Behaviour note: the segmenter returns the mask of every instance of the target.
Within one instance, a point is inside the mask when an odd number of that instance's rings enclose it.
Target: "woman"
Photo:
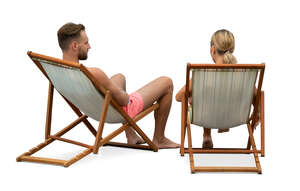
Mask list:
[[[234,52],[235,44],[235,40],[233,34],[229,31],[224,29],[216,31],[212,36],[211,39],[210,53],[213,60],[215,64],[236,64],[237,62],[236,58],[231,54]],[[205,128],[204,126],[203,143],[202,147],[205,148],[213,148],[213,144],[211,136],[211,129],[209,128]],[[176,95],[176,100],[181,103],[182,97],[183,95],[184,97],[185,91],[185,85]],[[219,129],[218,132],[220,133],[229,131],[229,129]],[[190,93],[192,89],[192,82],[190,79],[189,89]]]

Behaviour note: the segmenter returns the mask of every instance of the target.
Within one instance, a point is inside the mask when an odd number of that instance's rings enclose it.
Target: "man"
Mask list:
[[[143,110],[147,108],[157,101],[160,107],[154,112],[155,122],[155,129],[153,139],[153,143],[157,145],[160,148],[176,148],[180,146],[165,137],[164,132],[172,102],[173,86],[172,80],[167,77],[161,77],[151,82],[135,92],[129,95],[126,93],[126,80],[123,74],[117,74],[109,78],[100,68],[88,68],[89,70],[99,82],[102,86],[111,91],[112,95],[116,100],[131,117],[133,117]],[[81,24],[67,23],[60,28],[57,33],[58,37],[58,41],[63,53],[63,59],[74,62],[79,63],[79,60],[86,60],[88,56],[88,52],[91,47],[90,46],[84,25]],[[139,137],[132,128],[127,128],[125,131],[128,144],[143,144],[144,140]]]

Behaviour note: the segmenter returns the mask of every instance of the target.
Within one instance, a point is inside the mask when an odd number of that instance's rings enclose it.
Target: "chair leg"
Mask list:
[[[191,129],[189,121],[188,120],[187,128],[186,126],[187,131],[188,141],[188,150],[189,154],[190,164],[191,173],[195,173],[195,169],[194,160],[192,148],[192,140]]]
[[[264,102],[264,91],[261,91],[260,100],[261,98],[260,103],[260,133],[261,143],[261,147],[259,151],[260,152],[262,157],[266,156],[265,155],[265,119]],[[251,147],[251,145],[250,136],[249,136],[247,145],[247,149],[250,149]],[[254,128],[252,128],[252,131],[254,131]],[[252,127],[252,124],[251,125]]]
[[[184,156],[185,150],[184,145],[186,133],[186,129],[187,130],[185,126],[180,127],[182,128],[181,131],[181,138],[180,151],[180,155],[183,156]]]
[[[47,137],[50,136],[51,132],[51,128],[52,112],[53,100],[53,96],[54,86],[50,83],[52,82],[49,82],[48,95],[47,111],[46,116],[45,134],[45,140],[49,138]]]
[[[102,139],[102,135],[104,126],[107,113],[110,101],[111,101],[111,95],[109,91],[107,91],[105,97],[103,106],[102,111],[100,117],[99,123],[98,130],[96,137],[94,146],[93,151],[94,154],[97,154],[99,149],[100,140]]]
[[[248,138],[247,146],[247,150],[250,150],[251,149],[251,145],[250,136]]]
[[[261,166],[260,164],[258,154],[256,147],[256,146],[253,134],[252,127],[251,128],[250,124],[247,124],[249,134],[250,138],[251,145],[254,152],[253,153],[254,156],[257,169],[257,171],[260,175],[262,172]]]
[[[182,96],[181,109],[181,137],[180,152],[181,156],[184,156],[184,148],[185,136],[186,130],[185,121],[184,117],[186,116],[185,109],[185,96]]]
[[[260,115],[261,119],[261,156],[264,157],[265,155],[265,121],[264,116],[265,118],[264,103],[264,91],[261,91],[261,114],[260,112],[261,116]]]

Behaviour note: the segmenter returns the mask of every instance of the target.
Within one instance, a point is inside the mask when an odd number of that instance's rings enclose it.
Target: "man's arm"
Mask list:
[[[88,68],[88,69],[93,75],[96,79],[103,87],[111,92],[114,99],[122,106],[124,106],[128,104],[129,99],[129,95],[123,90],[114,84],[111,79],[108,78],[108,77],[101,69],[97,68]]]

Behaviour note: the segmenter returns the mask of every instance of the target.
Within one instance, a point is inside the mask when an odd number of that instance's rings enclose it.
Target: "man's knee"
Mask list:
[[[125,82],[126,80],[126,78],[123,74],[119,73],[117,74],[116,74],[112,77],[115,77],[119,79],[120,79],[120,80]]]
[[[173,82],[171,78],[166,76],[162,76],[161,78],[160,76],[160,80],[167,85],[169,91],[173,91]]]

